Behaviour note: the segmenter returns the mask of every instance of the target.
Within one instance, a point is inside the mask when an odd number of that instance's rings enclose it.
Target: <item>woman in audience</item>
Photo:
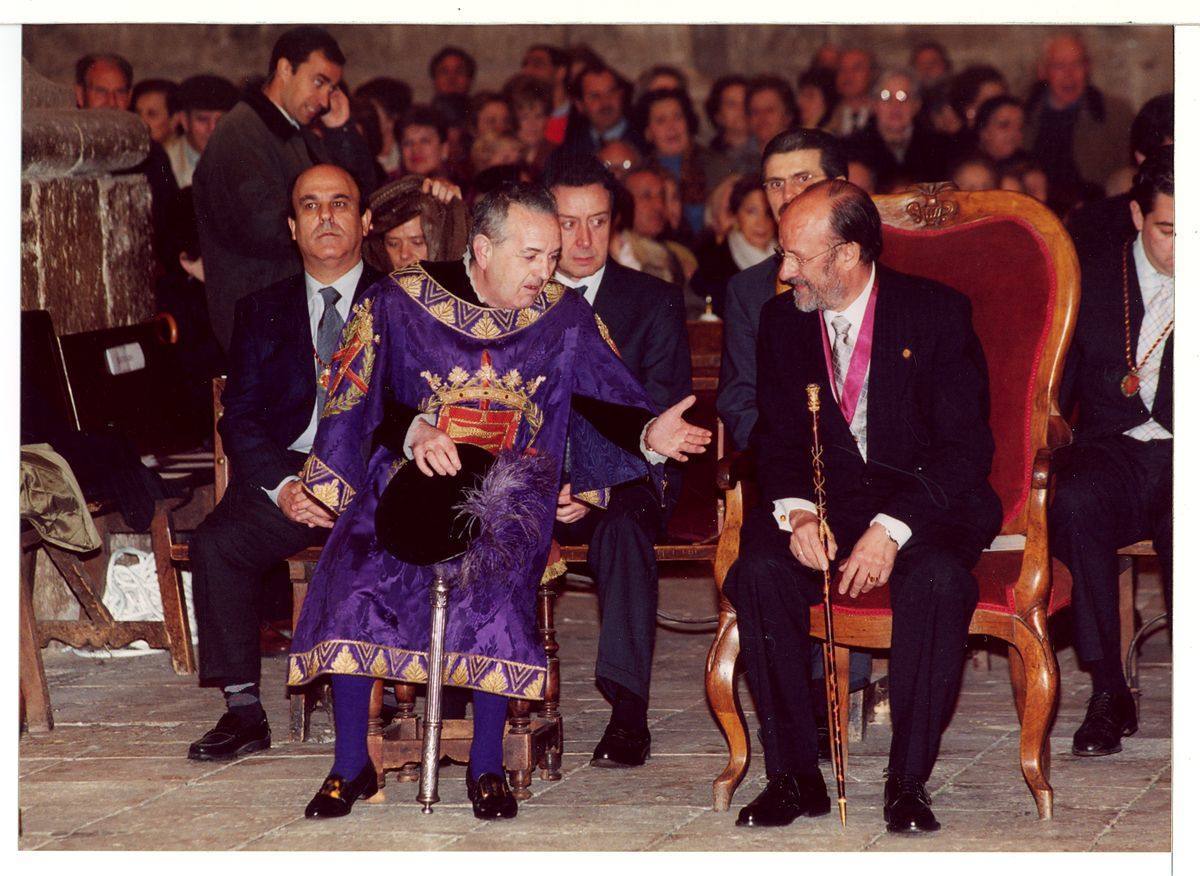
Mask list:
[[[811,68],[800,76],[797,84],[796,99],[799,125],[806,128],[828,130],[828,126],[837,102],[836,75],[833,71],[822,68]]]
[[[469,126],[471,135],[475,138],[491,135],[496,136],[514,133],[514,124],[511,110],[505,97],[500,92],[484,91],[476,94],[470,99]]]
[[[692,234],[698,234],[703,224],[704,203],[707,190],[704,166],[707,150],[695,141],[699,126],[699,119],[686,92],[679,89],[659,89],[647,93],[638,101],[633,114],[633,129],[642,134],[651,153],[651,160],[679,183],[683,206],[683,216]]]
[[[955,114],[960,130],[946,133],[957,134],[974,126],[979,107],[986,101],[994,97],[1008,94],[1009,90],[1003,74],[995,68],[987,65],[978,65],[967,68],[955,76],[951,82],[948,93],[948,101]]]
[[[374,191],[367,202],[372,214],[370,229],[363,243],[363,258],[377,270],[388,273],[423,260],[441,261],[459,258],[466,249],[466,213],[459,189],[443,180],[438,180],[411,174],[390,182]]]
[[[723,244],[709,241],[697,251],[698,268],[691,281],[691,289],[702,298],[712,298],[713,310],[718,316],[723,315],[727,282],[738,272],[761,262],[772,255],[775,242],[776,228],[767,200],[756,175],[747,174],[736,181],[730,195],[730,208],[734,216],[733,226]]]
[[[1020,101],[1010,95],[1001,95],[987,100],[979,106],[974,127],[976,144],[979,151],[997,163],[1024,156],[1023,145],[1025,112]]]
[[[396,123],[395,136],[401,151],[401,170],[396,173],[397,177],[409,174],[428,176],[443,174],[449,156],[448,129],[443,117],[431,107],[423,105],[415,105]]]
[[[539,172],[555,146],[545,138],[546,123],[553,108],[553,96],[542,81],[528,75],[519,75],[509,80],[504,89],[513,117],[516,121],[516,135],[523,145],[522,161]]]

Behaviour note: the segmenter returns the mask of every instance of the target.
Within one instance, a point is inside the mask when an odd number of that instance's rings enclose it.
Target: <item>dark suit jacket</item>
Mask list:
[[[623,361],[645,390],[660,413],[692,392],[690,347],[688,340],[682,290],[653,276],[627,268],[609,259],[592,307],[608,329]],[[682,469],[679,463],[669,459],[665,467],[669,494],[668,506],[673,508],[673,500],[678,498],[682,482]],[[589,411],[581,411],[590,420]]]
[[[878,512],[907,523],[915,536],[932,523],[965,527],[976,547],[983,548],[1000,528],[1000,501],[987,481],[995,448],[988,421],[988,378],[982,347],[971,325],[969,300],[939,283],[878,267],[879,291],[876,307],[867,402],[868,461],[863,461],[830,390],[822,344],[823,323],[819,312],[800,313],[789,295],[778,296],[763,306],[759,337],[758,376],[758,419],[752,442],[756,450],[757,478],[766,504],[787,496],[812,500],[811,415],[807,409],[806,384],[817,383],[821,388],[820,434],[823,448],[831,524],[861,527]]]
[[[1060,388],[1060,408],[1068,417],[1078,404],[1075,437],[1081,441],[1120,434],[1152,417],[1169,431],[1173,431],[1173,334],[1166,339],[1158,385],[1152,411],[1147,409],[1139,394],[1126,398],[1118,385],[1126,372],[1123,280],[1123,261],[1128,271],[1130,306],[1130,348],[1135,356],[1140,329],[1145,312],[1129,239],[1123,243],[1089,248],[1090,257],[1081,259],[1081,304]]]
[[[228,379],[222,397],[225,412],[218,426],[236,479],[273,490],[285,477],[299,473],[287,448],[308,426],[317,399],[313,347],[304,279],[302,272],[238,300],[229,357]],[[357,298],[382,276],[366,263],[354,296]]]
[[[756,352],[760,313],[765,303],[775,297],[779,259],[774,256],[738,273],[729,281],[726,297],[723,332],[723,348],[716,405],[735,450],[748,448],[752,430],[758,415],[756,400]]]
[[[947,179],[948,164],[953,147],[951,140],[946,136],[919,125],[914,125],[913,135],[902,162],[898,162],[873,123],[847,138],[846,147],[848,154],[865,162],[876,171],[880,190],[885,190],[899,176],[907,176],[914,182],[931,182]]]

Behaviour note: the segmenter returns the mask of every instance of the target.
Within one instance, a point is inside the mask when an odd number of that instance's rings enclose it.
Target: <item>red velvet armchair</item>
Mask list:
[[[1069,441],[1070,432],[1057,407],[1058,385],[1079,302],[1079,269],[1074,249],[1059,219],[1032,198],[1008,192],[965,193],[943,184],[875,199],[884,223],[883,263],[894,269],[935,279],[961,291],[972,300],[973,322],[988,361],[991,403],[990,420],[997,447],[990,480],[1004,505],[1002,535],[975,568],[981,595],[969,631],[1002,639],[1009,644],[1010,672],[1020,724],[1020,764],[1042,819],[1052,817],[1052,790],[1048,780],[1048,731],[1058,696],[1058,665],[1046,630],[1049,615],[1070,603],[1070,580],[1065,568],[1050,560],[1046,527],[1052,449]],[[714,809],[725,810],[748,765],[747,731],[736,696],[734,670],[738,647],[735,612],[722,594],[718,630],[709,654],[706,676],[707,696],[729,745],[730,761],[714,783]],[[848,717],[849,647],[889,648],[892,622],[886,586],[856,600],[835,597],[834,630],[842,721]],[[744,494],[738,465],[724,465],[719,477],[726,491],[726,517],[715,570],[718,589],[737,554]],[[823,611],[818,604],[811,614],[812,635],[825,638]]]

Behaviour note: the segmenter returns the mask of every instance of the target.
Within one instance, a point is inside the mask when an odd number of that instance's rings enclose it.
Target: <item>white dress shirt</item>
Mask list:
[[[594,307],[598,289],[602,282],[607,264],[607,259],[596,272],[588,277],[576,280],[567,276],[560,271],[555,274],[554,279],[568,288],[582,289],[583,296],[590,306]]]
[[[1133,243],[1133,255],[1138,283],[1145,311],[1140,328],[1135,354],[1135,364],[1141,361],[1147,350],[1157,340],[1174,315],[1174,277],[1158,273],[1145,254],[1143,236],[1140,232]],[[1138,372],[1139,382],[1138,393],[1148,410],[1152,410],[1157,390],[1162,361],[1168,338],[1163,338]],[[1152,418],[1124,432],[1130,437],[1143,441],[1172,438],[1172,433]]]
[[[324,298],[320,294],[320,290],[327,287],[335,288],[341,294],[334,306],[345,323],[348,319],[353,298],[364,269],[361,259],[351,270],[332,283],[322,283],[306,272],[305,281],[310,332],[315,347],[319,323],[325,308]],[[311,451],[315,439],[321,412],[318,406],[319,396],[314,405],[308,426],[287,449],[306,454]],[[272,491],[263,488],[272,501],[277,504],[279,491],[288,481],[299,480],[295,475],[284,478]],[[319,378],[320,366],[313,356],[314,382]]]
[[[835,332],[832,325],[834,319],[840,316],[850,321],[849,344],[852,350],[856,344],[876,278],[875,265],[872,269],[866,284],[855,299],[841,312],[825,310],[820,313],[831,347],[835,340]],[[868,363],[861,393],[850,428],[862,459],[867,460],[866,426],[867,416],[867,386],[870,368]],[[790,533],[792,529],[789,519],[791,511],[801,509],[816,513],[815,504],[809,500],[788,497],[775,501],[773,511],[779,529]],[[880,523],[898,546],[903,547],[912,534],[910,526],[887,514],[876,514],[871,523]],[[835,396],[839,396],[836,387],[832,387]],[[837,410],[833,415],[841,416],[841,411]]]

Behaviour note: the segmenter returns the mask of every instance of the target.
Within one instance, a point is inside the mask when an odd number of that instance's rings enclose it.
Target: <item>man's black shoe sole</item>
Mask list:
[[[769,824],[756,823],[752,821],[743,821],[739,820],[735,822],[735,826],[740,827],[783,827],[789,825],[798,818],[802,817],[813,818],[828,815],[832,809],[830,800],[826,800],[825,802],[802,812],[797,813],[794,817],[786,821]]]
[[[222,762],[231,761],[254,752],[270,748],[270,738],[259,740],[254,740],[245,744],[232,753],[221,755],[214,755],[209,753],[188,751],[188,759],[197,761],[216,762]]]

